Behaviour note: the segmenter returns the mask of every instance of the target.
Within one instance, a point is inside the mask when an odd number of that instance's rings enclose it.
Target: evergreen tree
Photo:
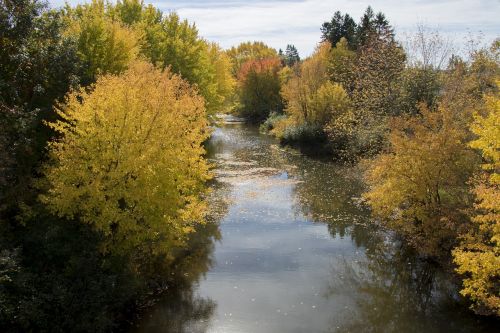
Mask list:
[[[284,61],[285,65],[290,67],[300,61],[300,57],[298,51],[294,45],[288,44],[290,45],[287,45],[284,57]]]
[[[389,23],[385,16],[382,12],[375,14],[370,5],[366,10],[359,23],[356,30],[356,34],[357,46],[360,47],[366,44],[370,39],[375,38],[380,38],[385,39],[394,40],[394,32],[392,27]]]
[[[374,30],[374,19],[375,15],[370,5],[366,10],[361,19],[360,22],[357,27],[356,32],[357,41],[359,45],[364,45]]]
[[[386,34],[384,33],[390,32],[393,36],[393,29],[390,25],[384,14],[380,11],[376,16],[374,22],[374,26],[375,32],[379,35]]]
[[[356,32],[357,26],[355,22],[349,14],[342,15],[341,11],[337,11],[333,16],[330,22],[324,22],[321,28],[322,36],[322,41],[329,41],[332,46],[334,46],[344,37],[348,42],[350,48],[356,48]]]

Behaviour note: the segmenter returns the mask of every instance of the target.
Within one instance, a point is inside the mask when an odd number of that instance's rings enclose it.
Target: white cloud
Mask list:
[[[357,21],[369,4],[376,11],[382,11],[395,27],[398,33],[412,31],[417,23],[423,22],[432,27],[437,27],[446,34],[461,40],[468,31],[475,33],[482,31],[488,41],[500,36],[500,0],[412,0],[408,1],[396,0],[370,1],[346,0],[292,0],[250,1],[233,0],[185,1],[144,1],[151,3],[165,11],[174,10],[182,17],[196,23],[202,36],[210,40],[217,41],[225,48],[249,40],[261,40],[276,48],[284,48],[289,43],[295,44],[302,55],[310,55],[320,38],[320,27],[323,22],[330,19],[336,10],[351,14]],[[84,0],[72,0],[71,3],[84,2]],[[62,0],[51,0],[55,5]]]

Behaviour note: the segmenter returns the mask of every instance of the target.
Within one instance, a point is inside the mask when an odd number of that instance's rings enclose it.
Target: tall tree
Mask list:
[[[374,31],[374,23],[375,15],[373,9],[369,6],[368,6],[360,20],[360,22],[357,27],[356,32],[356,37],[359,46],[364,45]]]
[[[43,121],[54,117],[51,104],[63,97],[70,88],[79,84],[82,65],[77,54],[77,47],[73,40],[64,33],[66,25],[60,12],[48,10],[42,2],[31,0],[22,0],[18,1],[6,0],[0,2],[0,203],[0,210],[9,203],[21,202],[24,196],[33,192],[27,190],[33,171],[42,155],[46,140],[53,134],[43,126]],[[7,200],[4,195],[12,194],[16,200]]]
[[[231,102],[234,98],[236,84],[236,80],[232,74],[232,62],[226,51],[222,50],[219,45],[215,43],[210,43],[209,48],[210,62],[214,68],[214,77],[216,84],[216,97],[212,103],[211,107],[217,111],[222,111],[230,109],[232,107]]]
[[[158,62],[163,68],[170,67],[173,72],[180,75],[189,82],[196,85],[207,104],[207,110],[210,112],[215,112],[218,105],[217,88],[217,84],[215,80],[215,68],[211,60],[209,53],[209,44],[199,36],[198,30],[194,24],[190,24],[187,20],[183,20],[175,13],[171,13],[162,18],[160,26],[160,37],[157,44],[148,44],[145,48],[153,48],[153,54],[159,54]]]
[[[142,14],[144,10],[144,4],[143,0],[118,0],[113,10],[119,18],[121,22],[128,26],[131,26],[136,23],[140,22],[142,18]]]
[[[284,61],[285,65],[291,67],[300,61],[300,57],[298,51],[294,45],[293,45],[288,44],[286,48],[284,56]]]
[[[329,58],[328,71],[331,81],[342,84],[345,90],[350,93],[354,90],[355,82],[356,53],[350,49],[347,41],[345,38],[341,38],[341,40],[337,43],[336,47],[331,49]]]
[[[94,82],[99,74],[118,74],[127,69],[130,63],[136,59],[139,53],[140,41],[141,37],[139,33],[131,28],[124,25],[118,20],[114,20],[110,17],[107,6],[103,0],[93,0],[90,4],[79,5],[73,9],[69,7],[66,8],[66,14],[70,22],[68,33],[77,40],[79,55],[86,67],[86,76],[84,84],[88,84]]]
[[[384,14],[380,12],[376,14],[369,5],[366,10],[357,26],[356,32],[356,36],[357,46],[361,47],[372,40],[373,38],[394,39],[394,33],[393,29],[386,18]]]
[[[322,36],[322,41],[329,41],[332,46],[336,46],[339,41],[343,38],[345,38],[349,46],[349,48],[354,49],[356,48],[357,42],[356,32],[357,26],[355,22],[349,14],[342,15],[340,11],[334,12],[334,14],[330,22],[324,22],[321,28]]]
[[[403,49],[389,35],[384,38],[373,36],[360,48],[355,70],[354,88],[352,94],[358,124],[357,129],[359,133],[357,143],[352,147],[357,147],[357,154],[370,156],[377,153],[385,146],[388,127],[387,121],[389,117],[399,114],[400,110],[399,106],[400,84],[405,64],[405,55]]]
[[[286,107],[285,112],[299,123],[313,123],[315,118],[314,110],[311,105],[312,97],[322,85],[328,81],[328,59],[331,48],[329,42],[324,42],[317,48],[312,56],[305,60],[300,65],[299,72],[291,77],[283,87],[281,94],[286,103]]]

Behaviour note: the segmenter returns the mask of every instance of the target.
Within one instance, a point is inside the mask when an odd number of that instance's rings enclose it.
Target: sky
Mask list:
[[[323,22],[330,20],[334,12],[338,10],[344,13],[349,13],[358,22],[367,6],[371,5],[375,12],[382,11],[396,29],[397,37],[402,40],[416,29],[418,23],[433,29],[437,29],[445,36],[452,39],[456,45],[463,44],[468,36],[482,36],[483,43],[488,43],[500,36],[500,0],[387,0],[369,1],[347,0],[256,0],[252,1],[232,0],[197,0],[193,1],[179,0],[144,0],[145,3],[151,3],[165,12],[176,11],[181,17],[195,23],[199,30],[201,36],[208,40],[218,42],[222,47],[227,48],[245,41],[262,41],[276,49],[285,48],[287,44],[294,44],[302,56],[310,56],[320,39],[321,35],[320,28]],[[65,0],[48,0],[53,7],[61,6]],[[87,0],[67,0],[70,4],[83,3]]]

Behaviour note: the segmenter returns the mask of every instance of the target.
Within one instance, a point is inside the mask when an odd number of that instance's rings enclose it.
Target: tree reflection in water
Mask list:
[[[368,247],[379,240],[372,237],[373,225],[370,221],[370,212],[359,203],[359,196],[363,187],[360,170],[354,167],[342,166],[316,160],[306,160],[308,168],[302,167],[297,170],[300,181],[295,188],[296,211],[316,223],[326,223],[330,234],[334,238],[338,237],[342,238],[349,236],[357,247]]]
[[[415,255],[373,224],[368,211],[358,204],[362,186],[358,170],[303,156],[296,151],[282,147],[270,138],[260,135],[256,129],[238,125],[232,125],[226,128],[216,129],[206,148],[216,167],[217,177],[211,205],[214,212],[213,221],[193,236],[191,245],[173,269],[175,285],[157,306],[145,316],[139,332],[204,332],[208,331],[261,332],[326,332],[360,332],[487,332],[459,301],[457,289],[443,270]],[[214,243],[220,238],[219,221],[225,219],[222,229],[227,238],[217,249],[218,264],[206,279],[201,279],[214,264]],[[231,213],[225,218],[230,198]],[[231,320],[226,318],[226,312],[234,315]]]
[[[418,256],[409,248],[404,246],[392,235],[378,229],[371,219],[369,211],[361,206],[357,197],[362,191],[363,186],[357,168],[339,166],[317,160],[298,158],[291,163],[300,166],[293,171],[292,176],[302,180],[295,185],[295,210],[315,223],[326,223],[330,234],[334,238],[349,237],[360,251],[332,262],[332,277],[325,294],[326,298],[342,297],[339,301],[347,304],[342,314],[335,313],[331,324],[333,332],[453,332],[487,331],[487,326],[482,329],[477,318],[468,312],[457,292],[459,287],[452,282],[452,276],[434,263]]]
[[[212,211],[207,218],[207,223],[197,227],[196,232],[192,234],[187,247],[177,253],[176,260],[171,267],[168,289],[153,307],[144,313],[137,325],[138,329],[131,331],[140,332],[189,333],[206,332],[211,318],[215,311],[217,305],[213,300],[196,295],[196,288],[201,280],[214,264],[213,254],[215,247],[215,242],[222,240],[219,228],[219,222],[227,212],[227,190],[224,184],[214,182],[212,194],[208,200]]]
[[[378,238],[378,242],[371,242],[372,246],[367,248],[364,258],[357,260],[344,259],[339,261],[337,266],[332,268],[332,277],[325,297],[336,297],[343,295],[352,298],[354,307],[345,309],[344,315],[335,314],[334,318],[342,318],[342,322],[332,322],[332,332],[458,332],[483,331],[478,325],[478,318],[466,311],[466,307],[460,306],[457,286],[450,281],[450,277],[434,263],[419,257],[410,249],[400,244],[390,236],[381,232],[377,232],[370,237]]]

